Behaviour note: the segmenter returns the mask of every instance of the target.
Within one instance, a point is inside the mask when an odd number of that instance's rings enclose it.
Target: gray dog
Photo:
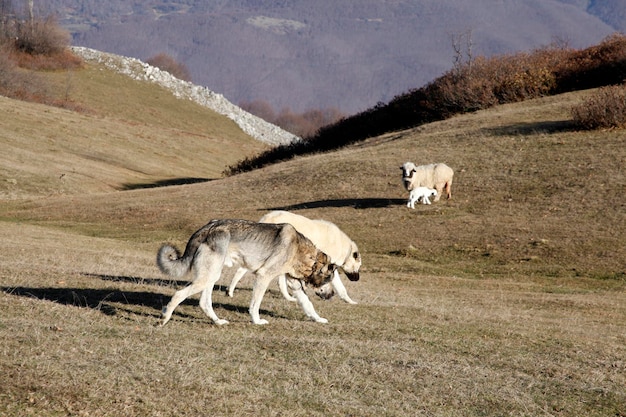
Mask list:
[[[250,310],[253,324],[267,324],[266,320],[260,318],[259,313],[260,304],[270,282],[279,275],[286,275],[289,287],[293,291],[304,291],[304,285],[308,284],[317,289],[332,279],[335,267],[326,254],[320,251],[305,237],[289,224],[265,224],[244,220],[226,219],[212,221],[194,233],[189,240],[182,256],[176,248],[168,244],[162,245],[157,256],[157,264],[162,272],[174,278],[182,277],[189,271],[193,271],[193,278],[188,286],[176,292],[162,313],[161,325],[165,325],[178,305],[191,295],[201,292],[200,307],[218,325],[227,324],[227,320],[219,319],[212,308],[212,293],[214,285],[219,279],[224,265],[231,266],[238,264],[253,272],[256,276],[253,289]]]

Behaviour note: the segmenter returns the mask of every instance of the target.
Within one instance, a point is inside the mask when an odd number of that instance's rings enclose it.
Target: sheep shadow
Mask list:
[[[51,301],[62,305],[93,309],[110,316],[115,316],[120,312],[124,312],[137,315],[160,317],[163,307],[167,305],[173,294],[166,295],[158,292],[123,290],[111,288],[66,288],[44,287],[19,287],[0,287],[0,291],[10,295]],[[81,275],[106,281],[170,287],[174,286],[181,287],[188,285],[189,281],[176,281],[128,276],[122,276],[85,273]],[[199,314],[191,316],[177,310],[173,313],[176,316],[195,319],[200,318],[210,320],[199,310],[197,297],[185,299],[180,305],[189,305],[198,307]],[[213,308],[244,314],[248,314],[248,306],[243,306],[226,303],[221,303],[213,301]],[[273,312],[261,309],[260,314],[276,318],[281,318],[281,316]],[[154,314],[148,313],[138,313],[137,309],[132,307],[140,307],[154,310]],[[226,292],[228,287],[217,284],[214,288],[214,294],[219,291]]]
[[[507,136],[528,135],[538,133],[545,133],[550,134],[555,133],[572,131],[576,130],[576,126],[572,120],[557,120],[555,121],[547,121],[527,123],[518,123],[490,128],[485,128],[481,130],[488,134],[499,136]]]
[[[275,207],[271,207],[264,209],[259,209],[259,211],[286,210],[291,211],[315,208],[331,208],[351,207],[357,209],[384,208],[393,206],[406,205],[406,199],[388,198],[364,198],[362,199],[336,199],[320,200],[300,203],[291,205]]]
[[[187,178],[177,178],[165,180],[161,180],[153,182],[147,183],[126,183],[121,186],[120,190],[124,191],[142,189],[155,188],[189,184],[193,184],[212,181],[211,179],[205,178],[198,178],[191,177]]]

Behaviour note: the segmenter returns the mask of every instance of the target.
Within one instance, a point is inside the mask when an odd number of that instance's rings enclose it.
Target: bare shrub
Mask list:
[[[151,65],[160,69],[168,72],[175,77],[181,80],[187,81],[191,81],[192,79],[191,75],[188,69],[184,64],[179,62],[169,55],[164,53],[160,53],[150,58],[145,61],[150,65]]]
[[[581,103],[575,106],[570,110],[574,121],[578,126],[584,129],[615,128],[621,128],[626,127],[626,87],[623,85],[600,88]]]
[[[70,40],[69,32],[58,25],[56,18],[50,16],[44,19],[34,19],[30,21],[17,22],[17,31],[15,43],[16,50],[33,55],[51,55],[61,53],[68,48]]]

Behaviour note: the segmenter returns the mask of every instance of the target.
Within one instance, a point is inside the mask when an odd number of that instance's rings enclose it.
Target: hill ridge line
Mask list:
[[[226,99],[223,95],[201,86],[176,78],[168,72],[148,64],[136,58],[128,57],[100,51],[86,47],[72,46],[72,51],[86,61],[97,62],[116,72],[130,77],[136,80],[151,82],[167,89],[177,98],[191,100],[200,105],[208,108],[232,120],[247,134],[255,139],[273,146],[287,144],[301,140],[301,138],[243,110]]]

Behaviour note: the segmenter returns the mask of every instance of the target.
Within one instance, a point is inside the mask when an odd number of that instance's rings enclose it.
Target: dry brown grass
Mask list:
[[[617,416],[626,414],[626,253],[625,140],[622,131],[581,133],[572,129],[567,111],[585,95],[580,93],[495,108],[406,131],[388,134],[337,152],[304,157],[249,173],[200,184],[119,192],[82,193],[1,203],[0,274],[0,335],[2,339],[0,413],[7,416],[74,415],[122,415],[187,416],[206,415],[357,416],[404,415],[443,416]],[[256,219],[272,208],[286,208],[308,216],[333,220],[361,245],[364,262],[361,282],[346,284],[357,305],[313,300],[320,314],[330,320],[328,326],[306,321],[300,308],[283,300],[274,285],[263,301],[261,314],[271,322],[262,328],[248,323],[249,282],[244,282],[233,300],[215,293],[216,308],[231,324],[221,327],[210,324],[193,299],[182,305],[165,328],[155,328],[160,310],[181,282],[164,281],[153,262],[157,249],[164,240],[183,245],[191,233],[212,218],[233,217]],[[398,167],[407,160],[419,163],[442,161],[456,169],[452,200],[413,210],[407,210]],[[173,170],[180,161],[162,162]]]
[[[75,103],[85,110],[79,113],[47,106],[28,103],[0,97],[0,111],[6,116],[1,120],[0,142],[5,150],[0,157],[0,195],[4,198],[36,197],[59,194],[75,194],[99,192],[160,185],[208,180],[221,177],[222,168],[250,153],[266,149],[265,145],[249,137],[233,122],[205,108],[191,102],[177,99],[169,92],[153,85],[114,74],[102,67],[89,65],[84,68],[70,71],[39,73],[35,74],[45,82],[48,93],[59,100]]]

